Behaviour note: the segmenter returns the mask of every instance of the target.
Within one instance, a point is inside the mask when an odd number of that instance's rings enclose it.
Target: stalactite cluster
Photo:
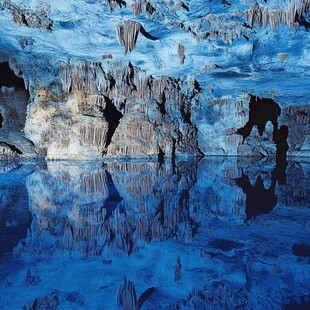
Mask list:
[[[198,31],[194,33],[194,35],[198,41],[209,39],[215,39],[219,38],[226,44],[230,44],[242,36],[247,34],[249,30],[241,21],[235,21],[235,16],[231,14],[226,16],[227,15],[217,15],[209,14],[206,20],[202,19],[199,24],[201,24],[199,28],[206,22],[209,26],[207,31],[200,31],[198,28]]]
[[[83,145],[87,145],[98,146],[96,147],[101,148],[105,145],[106,141],[107,127],[101,127],[85,126],[81,126],[80,129],[81,140]]]
[[[125,54],[129,51],[129,52],[133,50],[135,48],[139,33],[141,28],[141,24],[138,22],[130,20],[126,20],[123,24],[118,24],[116,27],[117,36],[120,46],[124,46]]]
[[[134,2],[130,4],[130,6],[135,15],[135,16],[139,16],[141,13],[145,13],[146,12],[150,14],[153,14],[156,10],[150,1],[144,0],[135,0]]]
[[[49,12],[49,6],[41,1],[35,11],[26,7],[22,7],[15,4],[9,0],[0,0],[0,9],[4,9],[9,10],[11,14],[14,21],[19,25],[24,25],[28,27],[37,28],[41,28],[45,29],[52,30],[53,22],[48,16]]]
[[[310,7],[310,0],[294,0],[286,5],[286,6],[275,9],[270,9],[272,8],[262,6],[257,3],[252,5],[249,10],[245,11],[245,15],[251,26],[253,27],[256,23],[261,26],[266,27],[270,25],[272,29],[276,28],[280,23],[290,26],[294,26],[296,23],[296,17],[300,16],[304,16],[308,11]]]
[[[184,152],[197,153],[197,140],[195,127],[191,122],[191,101],[198,98],[199,90],[195,88],[195,83],[185,83],[179,80],[163,76],[156,78],[146,75],[145,72],[139,70],[130,63],[126,67],[123,63],[114,62],[113,69],[108,67],[104,70],[100,63],[86,62],[70,63],[60,68],[59,75],[63,92],[68,94],[73,93],[91,94],[89,98],[82,96],[84,98],[79,104],[79,111],[85,115],[99,116],[101,110],[104,116],[108,108],[107,103],[111,104],[124,115],[119,125],[120,129],[116,128],[111,145],[106,145],[107,149],[103,150],[104,154],[116,156],[121,155],[139,154],[144,153],[149,155],[159,153],[161,148],[168,157],[176,152]],[[82,144],[100,147],[105,139],[106,134],[92,129],[88,126],[81,126],[80,132]],[[175,115],[179,115],[179,120],[175,119]],[[138,109],[140,113],[134,112]],[[113,123],[117,126],[117,121]]]

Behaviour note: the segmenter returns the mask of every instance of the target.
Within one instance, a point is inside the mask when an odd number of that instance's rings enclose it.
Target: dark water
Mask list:
[[[130,162],[55,162],[1,163],[0,168],[0,309],[83,309],[308,309],[310,304],[310,160],[291,160],[281,166],[272,160],[244,159],[213,157],[201,160],[181,161],[176,163]]]

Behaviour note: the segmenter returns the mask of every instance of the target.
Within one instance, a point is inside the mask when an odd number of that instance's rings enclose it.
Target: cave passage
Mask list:
[[[25,90],[25,87],[23,79],[15,75],[15,73],[11,69],[9,66],[8,62],[3,62],[1,63],[0,64],[0,89],[2,86],[9,87],[15,87],[16,90]]]
[[[277,150],[276,153],[277,160],[282,161],[286,159],[286,154],[289,148],[287,143],[288,135],[288,126],[283,125],[278,129],[278,118],[281,113],[281,109],[279,105],[273,100],[268,98],[260,98],[256,96],[251,95],[249,106],[249,120],[244,127],[238,129],[237,133],[243,136],[243,142],[250,135],[252,130],[254,126],[257,126],[260,136],[262,136],[265,130],[265,126],[269,120],[273,125],[273,141],[276,145]]]

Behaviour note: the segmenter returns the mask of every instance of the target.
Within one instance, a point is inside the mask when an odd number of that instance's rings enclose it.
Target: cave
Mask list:
[[[286,159],[286,154],[289,148],[287,143],[289,128],[285,125],[278,127],[278,118],[281,114],[281,109],[278,103],[277,103],[272,99],[266,98],[262,98],[255,96],[251,95],[249,103],[249,119],[245,126],[237,130],[238,134],[243,136],[243,142],[250,135],[252,130],[255,125],[258,130],[260,136],[262,136],[265,130],[266,125],[269,120],[273,126],[273,141],[275,144],[277,149],[276,152],[276,156],[278,160],[282,160]]]
[[[13,70],[12,71],[7,62],[2,62],[4,63],[0,63],[0,103],[1,109],[0,114],[0,128],[4,129],[1,131],[19,131],[23,129],[25,124],[26,120],[27,105],[30,97],[29,92],[25,88],[24,80],[16,75]]]
[[[15,74],[13,71],[9,66],[8,62],[4,62],[0,63],[0,87],[4,86],[9,88],[14,87],[16,91],[17,90],[25,90],[25,87],[23,79],[15,75]]]
[[[25,126],[27,114],[27,107],[30,97],[29,93],[25,88],[24,80],[16,75],[7,62],[2,62],[0,66],[0,139],[1,143],[8,147],[14,152],[18,154],[22,154],[21,145],[28,145],[28,141],[23,134],[23,130]]]

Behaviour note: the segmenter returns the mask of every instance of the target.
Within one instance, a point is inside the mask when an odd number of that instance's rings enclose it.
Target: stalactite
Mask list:
[[[139,33],[141,28],[141,23],[130,20],[126,20],[123,24],[119,24],[116,26],[117,36],[120,45],[124,47],[125,51],[125,55],[128,51],[132,51],[135,48]]]
[[[275,28],[281,23],[290,26],[294,26],[296,22],[296,16],[304,16],[308,11],[310,7],[310,0],[294,0],[286,6],[281,8],[273,9],[268,7],[262,6],[257,3],[252,5],[249,10],[245,11],[245,15],[250,25],[253,27],[255,23],[266,28],[269,24],[273,30]]]
[[[179,43],[177,46],[177,53],[180,60],[180,63],[183,64],[184,64],[185,56],[185,51],[186,49],[184,45]]]
[[[113,55],[109,53],[110,54],[106,54],[102,55],[102,59],[104,60],[107,59],[113,59]]]
[[[130,6],[132,10],[135,15],[135,16],[139,16],[141,13],[145,13],[146,12],[150,14],[152,14],[156,11],[154,7],[151,3],[150,1],[144,0],[134,0],[134,1]]]
[[[106,142],[107,128],[102,127],[86,126],[81,126],[80,129],[81,141],[84,145],[88,145],[93,146],[102,147],[104,146]]]
[[[114,10],[117,6],[117,1],[113,0],[106,0],[106,3],[109,7],[111,12],[114,11]]]
[[[4,9],[10,11],[13,21],[19,25],[24,25],[28,27],[37,28],[44,28],[52,31],[53,21],[47,16],[50,12],[50,8],[48,4],[42,2],[37,6],[36,11],[26,7],[22,7],[15,4],[9,0],[2,0],[0,4],[0,9]]]
[[[137,89],[137,95],[139,99],[147,99],[149,94],[148,90],[149,90],[148,86],[148,82],[149,78],[146,74],[139,74],[141,75],[137,75],[136,79],[135,77],[135,82]]]

